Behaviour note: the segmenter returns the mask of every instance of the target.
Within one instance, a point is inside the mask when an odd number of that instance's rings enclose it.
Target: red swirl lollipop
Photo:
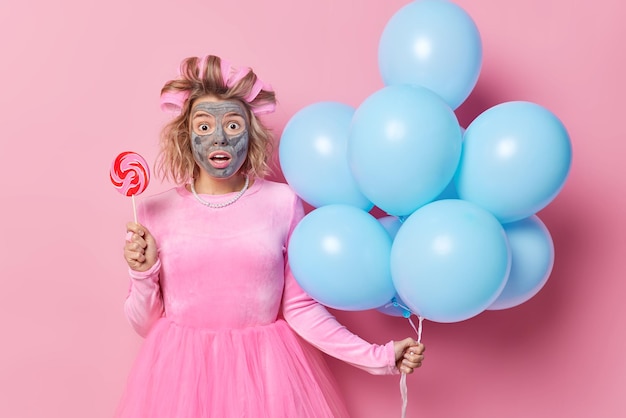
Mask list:
[[[132,197],[133,205],[133,209],[135,216],[135,222],[137,222],[135,203],[134,196],[140,194],[145,191],[149,183],[150,177],[150,172],[149,167],[145,159],[140,155],[133,152],[127,151],[119,154],[112,163],[110,170],[110,179],[117,191],[126,196]]]

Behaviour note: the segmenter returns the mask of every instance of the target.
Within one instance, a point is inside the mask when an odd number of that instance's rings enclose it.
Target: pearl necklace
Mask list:
[[[197,200],[202,204],[208,207],[213,208],[222,208],[230,205],[234,203],[244,194],[247,189],[249,185],[249,179],[247,175],[245,178],[245,183],[243,187],[234,197],[229,200],[225,202],[219,203],[214,203],[208,202],[202,199],[197,193],[194,186],[195,180],[190,183],[192,193]]]

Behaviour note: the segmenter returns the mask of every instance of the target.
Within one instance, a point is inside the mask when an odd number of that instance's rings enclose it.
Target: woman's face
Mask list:
[[[211,96],[204,96],[195,100],[191,110],[190,121],[191,146],[193,155],[197,164],[213,177],[223,179],[229,178],[238,172],[246,160],[249,145],[248,130],[248,119],[244,106],[236,100],[221,100]]]

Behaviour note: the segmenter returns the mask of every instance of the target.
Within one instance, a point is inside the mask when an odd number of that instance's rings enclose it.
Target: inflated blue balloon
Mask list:
[[[464,200],[470,201],[490,211],[504,224],[531,216],[549,204],[562,188],[570,170],[572,152],[569,136],[562,122],[550,111],[535,103],[520,101],[499,104],[483,112],[470,124],[465,132],[461,160],[454,180],[459,197]]]
[[[392,299],[382,306],[378,307],[377,311],[385,314],[391,316],[409,318],[412,313],[407,306],[396,293]],[[403,222],[398,217],[392,216],[384,216],[378,219],[378,220],[393,240]]]
[[[470,94],[477,82],[482,64],[482,44],[477,26],[467,12],[455,3],[442,0],[423,0],[410,3],[398,10],[388,22],[384,29],[379,42],[378,59],[380,73],[386,85],[401,84],[413,84],[425,86],[441,96],[452,109],[456,109]]]
[[[406,216],[438,196],[452,179],[460,158],[462,138],[460,126],[454,113],[440,97],[424,87],[405,85],[387,86],[369,96],[355,111],[348,141],[348,163],[359,188],[368,199],[381,209],[391,215]]]
[[[284,177],[293,190],[305,201],[315,207],[331,204],[348,204],[368,211],[374,206],[360,191],[348,166],[347,155],[347,142],[351,123],[355,108],[348,105],[336,102],[320,102],[309,105],[297,112],[288,122],[283,131],[279,145],[279,159]]]
[[[402,221],[397,217],[389,215],[390,216],[384,216],[378,219],[378,220],[388,233],[393,240],[398,231],[402,224]]]
[[[511,257],[506,235],[502,226],[493,215],[472,203],[460,200],[451,199],[432,202],[417,210],[404,221],[394,240],[391,253],[391,268],[393,282],[399,296],[414,313],[432,321],[446,323],[462,321],[477,315],[489,307],[498,297],[505,285],[510,271]]]
[[[293,231],[288,248],[289,262],[295,278],[305,292],[321,303],[332,308],[351,311],[373,309],[381,306],[391,300],[395,293],[390,272],[389,259],[391,248],[391,238],[381,224],[370,214],[352,206],[340,204],[334,204],[321,207],[312,211],[303,218]]]
[[[495,310],[508,309],[519,305],[529,300],[541,290],[549,278],[554,262],[554,245],[549,231],[545,225],[537,216],[534,215],[528,218],[504,225],[505,231],[507,235],[512,255],[511,271],[506,286],[498,298],[488,309]]]

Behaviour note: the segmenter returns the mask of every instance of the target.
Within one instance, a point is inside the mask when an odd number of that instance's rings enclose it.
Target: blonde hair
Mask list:
[[[262,89],[251,101],[246,101],[257,79],[256,74],[251,70],[230,87],[224,79],[221,68],[221,58],[210,55],[203,59],[195,57],[186,58],[181,64],[179,78],[167,82],[161,90],[161,95],[168,93],[188,94],[188,99],[182,104],[181,112],[162,129],[160,137],[160,149],[155,167],[158,176],[162,179],[170,179],[180,185],[199,175],[199,169],[191,152],[190,122],[189,118],[194,100],[204,96],[212,96],[221,100],[236,100],[243,104],[249,120],[249,144],[248,155],[240,171],[251,177],[263,177],[270,172],[269,161],[273,148],[271,131],[262,124],[254,112],[254,108],[276,103],[274,92]],[[204,68],[201,75],[200,68]]]

